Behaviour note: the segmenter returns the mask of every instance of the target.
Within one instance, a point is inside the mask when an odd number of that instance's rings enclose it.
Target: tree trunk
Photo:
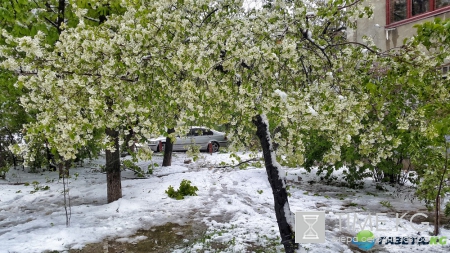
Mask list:
[[[69,170],[71,166],[71,160],[66,160],[60,163],[59,164],[59,178],[68,178],[69,176]]]
[[[12,154],[13,162],[14,169],[16,169],[17,165],[17,159],[16,155]]]
[[[435,213],[434,232],[434,236],[437,236],[439,233],[439,228],[440,208],[440,195],[438,194],[435,200]]]
[[[434,235],[436,236],[438,235],[440,231],[439,230],[440,210],[440,206],[441,202],[440,198],[440,194],[443,186],[444,178],[447,172],[448,166],[448,149],[449,151],[447,141],[445,143],[445,160],[444,169],[442,173],[441,174],[440,182],[439,183],[437,195],[435,201],[435,222]]]
[[[257,115],[253,120],[253,122],[257,128],[257,132],[256,133],[260,141],[263,152],[264,161],[268,177],[272,190],[274,198],[274,207],[282,242],[281,242],[284,246],[286,253],[292,253],[298,248],[298,244],[295,243],[294,224],[294,217],[290,209],[288,201],[288,194],[285,185],[280,176],[279,164],[276,162],[271,139],[269,132],[268,121],[262,118],[266,116]]]
[[[8,131],[10,143],[10,145],[14,145],[15,143],[14,137],[12,131],[11,131],[7,128],[6,127],[6,131]],[[13,162],[14,169],[16,169],[17,163],[17,158],[15,154],[11,151],[8,152],[11,154],[11,155]],[[6,150],[4,151],[9,151],[7,150]]]
[[[107,136],[111,138],[114,142],[114,152],[111,152],[111,150],[106,149],[106,162],[107,184],[107,198],[108,204],[119,199],[122,197],[121,178],[120,161],[119,138],[119,131],[113,129],[107,128],[105,131]]]
[[[170,137],[168,136],[166,139],[164,151],[164,156],[162,165],[163,167],[167,166],[171,166],[172,157],[173,147],[173,143]],[[170,134],[175,132],[174,128],[169,128],[167,131],[168,134],[170,135]]]
[[[47,169],[50,171],[56,171],[56,164],[54,159],[54,155],[51,152],[48,146],[48,142],[49,141],[45,140],[45,147],[47,162]],[[61,178],[61,168],[59,171],[60,177],[58,178]]]
[[[61,34],[62,32],[62,28],[61,26],[64,21],[65,15],[65,9],[66,1],[64,0],[59,0],[58,7],[58,15],[56,23],[57,24],[58,34]]]

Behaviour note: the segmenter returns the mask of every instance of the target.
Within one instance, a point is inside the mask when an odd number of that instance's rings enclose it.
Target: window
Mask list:
[[[410,20],[415,20],[421,18],[439,14],[440,12],[450,11],[450,0],[387,0],[388,17],[387,18],[388,24],[394,23],[398,22],[405,23]]]
[[[202,128],[191,128],[187,136],[198,136],[209,135],[213,135],[213,132],[211,130]]]
[[[203,135],[213,135],[213,132],[210,130],[206,129],[202,129],[203,131]]]
[[[190,130],[187,136],[199,136],[199,134],[201,131],[201,130],[197,128],[194,128],[190,129]]]

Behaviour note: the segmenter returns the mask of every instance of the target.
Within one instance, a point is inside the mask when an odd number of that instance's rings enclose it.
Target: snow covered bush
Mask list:
[[[197,193],[198,189],[196,186],[192,186],[191,183],[191,181],[184,179],[181,182],[178,190],[176,190],[171,186],[164,192],[167,193],[169,197],[179,200],[184,199],[185,196],[197,196],[196,191]]]

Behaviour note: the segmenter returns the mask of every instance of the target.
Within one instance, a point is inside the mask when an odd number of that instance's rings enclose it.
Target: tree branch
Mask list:
[[[380,54],[376,51],[375,51],[366,45],[358,42],[352,42],[348,41],[350,42],[339,43],[337,44],[327,45],[325,48],[337,46],[347,45],[348,44],[352,44],[357,45],[363,47],[373,53],[378,54]]]
[[[322,32],[322,35],[325,35],[328,29],[328,28],[331,24],[330,20],[329,22],[328,20],[327,23]]]
[[[103,76],[99,74],[85,73],[78,73],[65,71],[58,75],[56,76],[61,77],[61,75],[69,74],[67,75],[74,74],[75,74],[83,76],[88,76],[101,78],[105,76]],[[26,72],[21,70],[16,72],[18,75],[27,76],[37,75],[39,73],[37,72]],[[122,81],[132,82],[136,82],[140,79],[137,77],[134,78],[134,79],[124,76],[118,77],[120,78],[118,79]]]
[[[345,5],[341,7],[338,7],[338,10],[342,10],[346,8],[351,7],[363,1],[361,0],[357,0],[352,3],[348,5]]]
[[[53,26],[58,29],[58,25],[57,24],[46,17],[43,18]]]
[[[100,21],[101,20],[97,19],[91,17],[85,16],[82,17],[84,18],[91,21],[95,22],[100,23]]]
[[[200,25],[201,26],[202,26],[204,22],[216,12],[218,11],[218,8],[215,9],[209,13],[208,14],[202,21]]]
[[[237,167],[243,164],[248,163],[253,161],[257,161],[261,158],[254,158],[247,160],[239,163],[235,165],[221,166],[217,166],[213,168],[222,168],[233,167]]]
[[[303,35],[303,37],[320,50],[327,60],[331,68],[333,65],[329,57],[324,50],[327,49],[317,44],[313,39],[308,36],[308,29],[301,31]]]

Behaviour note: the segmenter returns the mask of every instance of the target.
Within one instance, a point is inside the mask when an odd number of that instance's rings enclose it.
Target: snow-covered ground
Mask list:
[[[258,247],[261,252],[282,252],[277,225],[273,209],[273,198],[264,167],[251,163],[247,168],[231,167],[220,167],[225,163],[229,164],[238,163],[228,154],[202,154],[202,159],[190,164],[184,164],[186,153],[174,153],[173,166],[164,168],[156,166],[153,174],[144,179],[137,179],[131,171],[122,172],[123,198],[110,204],[106,203],[106,175],[101,172],[99,166],[104,164],[104,158],[85,162],[83,167],[71,169],[70,189],[71,209],[70,227],[66,227],[66,220],[63,195],[63,185],[56,172],[29,173],[25,171],[11,169],[7,175],[7,180],[0,180],[0,253],[65,251],[71,249],[81,249],[87,244],[111,240],[122,242],[133,242],[153,239],[136,235],[137,230],[148,230],[168,223],[185,224],[202,224],[207,230],[202,239],[193,241],[184,238],[184,247],[173,247],[170,252],[212,252],[212,242],[223,244],[219,252],[251,252]],[[292,211],[326,211],[326,243],[316,244],[302,244],[300,252],[363,252],[353,245],[335,241],[342,236],[353,237],[359,231],[358,226],[368,220],[365,229],[371,230],[376,237],[423,237],[429,240],[433,225],[423,232],[414,231],[409,221],[411,215],[426,211],[423,204],[414,199],[410,189],[395,188],[384,185],[385,191],[375,190],[375,183],[368,179],[363,189],[352,189],[341,186],[337,183],[327,184],[314,173],[308,173],[302,168],[286,169],[287,184],[291,195],[289,199]],[[395,243],[376,245],[369,252],[450,252],[450,241],[445,245],[397,245]],[[176,190],[183,179],[189,180],[199,189],[196,196],[189,196],[182,200],[170,199],[165,192],[171,184]],[[137,163],[145,170],[149,164],[161,164],[163,156],[155,155],[151,161]],[[412,225],[417,228],[425,228],[420,224],[420,217],[416,216]],[[450,230],[442,229],[441,234],[450,238]],[[249,159],[249,154],[239,153],[243,160]],[[352,229],[355,213],[357,218],[356,230]],[[407,212],[403,219],[396,219],[396,212],[400,217]],[[376,231],[375,224],[381,229],[392,231]],[[375,213],[386,213],[379,216],[377,223]],[[368,228],[371,221],[374,228]],[[372,219],[367,219],[370,212]],[[347,212],[350,218],[347,223]],[[339,223],[341,217],[341,230]]]

